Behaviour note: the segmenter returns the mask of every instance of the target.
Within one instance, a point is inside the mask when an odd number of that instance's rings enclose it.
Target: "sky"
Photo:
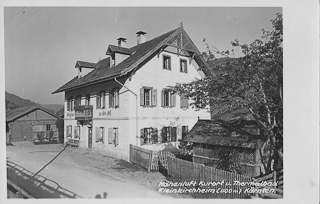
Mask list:
[[[116,45],[119,37],[127,38],[127,47],[136,46],[136,32],[141,30],[147,32],[147,41],[178,27],[181,23],[188,34],[200,51],[207,50],[203,38],[211,45],[221,50],[234,49],[230,42],[238,38],[241,43],[250,43],[254,40],[261,37],[262,33],[261,29],[272,30],[271,20],[275,18],[277,13],[282,13],[282,7],[190,7],[186,8],[180,7],[4,7],[5,72],[5,90],[9,92],[41,104],[63,104],[64,98],[64,93],[51,94],[57,89],[77,75],[77,70],[74,68],[77,60],[95,62],[107,57],[105,53],[109,44]],[[241,51],[235,48],[235,56],[241,56]]]

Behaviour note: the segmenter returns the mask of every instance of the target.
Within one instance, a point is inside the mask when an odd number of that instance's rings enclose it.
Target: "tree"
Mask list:
[[[247,111],[241,111],[235,114],[236,117],[245,120],[252,120],[260,130],[260,134],[266,137],[270,147],[267,151],[264,158],[266,172],[272,171],[272,159],[278,165],[282,166],[283,112],[283,46],[282,48],[283,37],[282,14],[277,14],[275,19],[271,21],[273,27],[273,31],[266,31],[262,29],[263,34],[262,39],[257,39],[250,44],[242,44],[237,40],[231,42],[232,46],[240,47],[244,56],[239,58],[230,57],[230,53],[234,50],[222,52],[215,48],[210,47],[208,43],[204,40],[207,46],[207,52],[203,52],[203,56],[210,65],[212,74],[203,79],[194,81],[188,84],[177,84],[174,88],[179,94],[183,94],[194,102],[190,103],[197,109],[210,107],[215,116],[233,112],[241,108]],[[223,58],[216,59],[214,53],[225,56]]]

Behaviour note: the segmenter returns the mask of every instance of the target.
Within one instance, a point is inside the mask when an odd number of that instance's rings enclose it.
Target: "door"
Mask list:
[[[33,132],[32,129],[32,125],[27,122],[23,121],[19,121],[11,127],[11,137],[10,141],[12,142],[27,141],[32,141]]]
[[[88,148],[91,149],[92,147],[92,129],[90,126],[88,129]]]

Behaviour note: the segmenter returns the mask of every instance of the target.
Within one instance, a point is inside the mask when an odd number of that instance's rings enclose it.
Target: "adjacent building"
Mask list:
[[[129,156],[129,144],[131,144],[153,150],[160,150],[170,143],[175,146],[178,140],[192,128],[199,118],[204,119],[210,119],[210,114],[208,110],[197,110],[191,105],[192,101],[173,92],[171,87],[179,83],[188,83],[194,80],[203,78],[208,74],[206,62],[202,58],[199,51],[182,26],[148,41],[145,32],[141,31],[137,32],[137,45],[128,49],[126,45],[126,39],[122,37],[118,38],[118,45],[109,45],[106,51],[107,58],[103,59],[96,63],[77,61],[75,67],[79,74],[53,93],[65,92],[64,130],[65,142],[70,138],[80,140],[80,147],[101,150],[113,156],[128,160]]]
[[[205,120],[198,120],[197,122],[187,135],[183,139],[183,141],[192,143],[193,147],[193,162],[202,164],[209,166],[221,168],[219,165],[222,161],[235,163],[240,166],[238,168],[241,174],[252,177],[260,176],[265,173],[265,163],[263,158],[266,151],[269,147],[266,137],[260,135],[258,130],[254,125],[250,125],[250,121],[245,121],[248,125],[241,125],[242,128],[236,128],[235,122],[229,122]]]
[[[47,110],[40,106],[31,106],[27,107],[23,107],[10,110],[6,111],[6,136],[7,134],[6,143],[25,141],[37,142],[46,141],[52,141],[59,142],[59,126],[57,122],[60,118],[53,113]]]

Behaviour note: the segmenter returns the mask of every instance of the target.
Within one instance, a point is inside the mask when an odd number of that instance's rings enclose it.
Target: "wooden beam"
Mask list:
[[[160,54],[164,49],[165,46],[162,46],[157,55],[158,59],[160,55]]]
[[[191,57],[189,57],[189,64],[191,64],[191,63],[194,58],[196,53],[193,53]]]
[[[178,46],[167,43],[165,44],[168,46],[174,47],[179,49],[188,51],[189,52],[196,53],[196,51],[195,50],[191,50],[186,48],[181,48]]]

